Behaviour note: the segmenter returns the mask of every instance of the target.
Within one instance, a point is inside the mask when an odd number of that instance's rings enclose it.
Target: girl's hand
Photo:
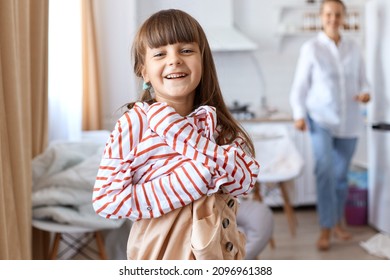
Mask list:
[[[355,100],[362,103],[366,103],[370,101],[370,94],[368,93],[363,93],[356,95]]]
[[[305,119],[297,119],[299,120],[295,120],[294,127],[295,125],[295,128],[301,131],[305,131],[307,128]]]

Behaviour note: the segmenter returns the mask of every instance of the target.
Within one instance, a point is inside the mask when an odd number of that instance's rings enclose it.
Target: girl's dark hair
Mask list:
[[[208,105],[216,108],[217,116],[217,121],[220,128],[220,131],[217,143],[221,145],[231,143],[239,136],[243,138],[247,145],[249,152],[253,155],[255,154],[253,144],[249,136],[236,120],[232,116],[225,103],[220,89],[213,57],[205,34],[198,21],[184,11],[172,9],[162,10],[150,16],[142,25],[136,34],[132,48],[132,56],[134,64],[134,72],[137,77],[142,77],[142,71],[145,61],[146,47],[155,48],[170,44],[181,43],[197,43],[200,49],[202,60],[202,77],[195,94],[193,109],[203,105]],[[139,100],[150,103],[154,102],[153,96],[149,90],[144,90]],[[128,109],[133,107],[135,102],[127,104]]]

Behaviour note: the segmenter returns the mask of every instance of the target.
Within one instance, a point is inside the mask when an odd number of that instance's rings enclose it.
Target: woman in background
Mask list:
[[[364,125],[364,120],[359,103],[367,103],[370,99],[363,60],[358,45],[341,34],[340,30],[343,26],[346,13],[346,5],[340,0],[326,0],[321,2],[320,13],[323,29],[318,35],[307,42],[302,46],[291,91],[290,98],[296,129],[303,131],[309,129],[315,161],[315,170],[317,194],[317,209],[321,230],[317,245],[318,250],[329,250],[332,232],[340,240],[349,240],[352,236],[343,226],[343,218],[348,185],[347,178],[350,163],[356,147],[358,137]]]

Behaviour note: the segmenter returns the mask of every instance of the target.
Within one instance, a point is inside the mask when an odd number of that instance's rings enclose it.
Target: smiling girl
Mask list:
[[[247,134],[232,117],[223,100],[211,52],[204,31],[195,19],[183,11],[171,9],[159,11],[146,20],[137,33],[133,45],[134,73],[144,81],[144,91],[139,101],[128,104],[128,110],[118,121],[107,142],[96,180],[93,193],[93,205],[96,212],[103,217],[114,219],[127,218],[134,221],[128,240],[127,255],[129,259],[243,259],[245,255],[245,236],[237,230],[236,215],[238,204],[236,197],[248,194],[254,186],[260,165],[255,161],[253,144]]]

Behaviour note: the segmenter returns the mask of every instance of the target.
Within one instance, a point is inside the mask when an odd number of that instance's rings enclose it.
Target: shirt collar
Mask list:
[[[327,44],[330,44],[336,46],[337,46],[333,40],[328,37],[324,31],[320,31],[318,35],[318,39],[321,40],[319,41]],[[340,41],[338,45],[339,47],[342,43],[343,45],[343,37],[344,36],[340,35]]]

